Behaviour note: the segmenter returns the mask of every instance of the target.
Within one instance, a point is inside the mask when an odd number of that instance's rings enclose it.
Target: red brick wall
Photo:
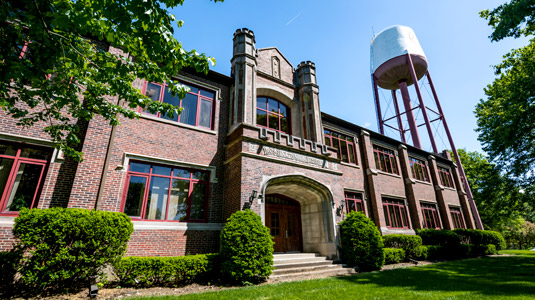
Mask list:
[[[189,230],[185,231],[173,230],[136,230],[132,235],[127,251],[126,256],[181,256],[191,254],[214,253],[219,252],[219,231],[195,231]]]

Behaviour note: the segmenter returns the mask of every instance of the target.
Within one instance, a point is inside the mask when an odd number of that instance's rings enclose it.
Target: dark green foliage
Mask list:
[[[418,251],[416,256],[415,259],[418,260],[426,260],[428,257],[428,250],[427,246],[423,245],[418,247]]]
[[[450,230],[445,230],[425,229],[417,230],[417,234],[422,238],[423,245],[433,245],[452,246],[457,245],[461,243],[460,237],[454,232]]]
[[[0,288],[5,289],[12,285],[14,281],[17,266],[19,261],[22,257],[22,252],[14,250],[15,251],[0,252]]]
[[[481,244],[479,245],[472,245],[471,251],[470,254],[472,256],[481,256],[488,255],[497,254],[497,250],[495,245],[493,244]]]
[[[485,230],[486,231],[471,229],[455,229],[454,232],[461,237],[461,243],[467,244],[480,245],[486,245],[490,244],[494,244],[497,250],[501,250],[506,248],[506,244],[504,239],[502,235],[498,232]]]
[[[129,217],[122,213],[98,211],[91,211],[83,209],[74,209],[53,208],[49,209],[22,209],[16,219],[13,230],[14,234],[20,241],[15,249],[26,254],[19,262],[18,269],[21,283],[29,289],[42,289],[67,288],[72,287],[81,282],[87,282],[88,277],[99,274],[103,265],[115,262],[124,254],[133,229],[132,223]]]
[[[176,257],[126,257],[119,260],[113,264],[114,272],[118,279],[121,286],[141,286],[145,287],[156,286],[177,286],[199,281],[218,278],[215,273],[217,269],[216,265],[218,260],[218,254],[200,254],[198,255]]]
[[[383,236],[384,247],[395,248],[400,248],[405,250],[406,256],[404,259],[406,260],[410,258],[415,259],[421,255],[420,253],[421,251],[420,246],[422,246],[422,239],[420,236],[416,235],[392,234]]]
[[[385,257],[385,265],[399,263],[405,260],[406,254],[404,250],[400,248],[383,248],[384,253]]]
[[[244,211],[238,211],[231,215],[221,233],[221,269],[222,277],[226,279],[240,284],[244,284],[263,281],[267,279],[272,272],[273,258],[273,242],[268,228],[263,225],[260,217],[251,210],[248,209]]]
[[[341,243],[342,256],[345,262],[352,266],[356,266],[363,271],[379,270],[384,263],[383,241],[377,228],[370,219],[360,212],[350,212],[344,221],[340,223]]]

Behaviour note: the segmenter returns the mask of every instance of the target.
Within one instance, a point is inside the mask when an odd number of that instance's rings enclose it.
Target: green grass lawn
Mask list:
[[[498,252],[501,254],[518,255],[531,256],[535,257],[535,251],[523,250],[502,250]]]
[[[502,251],[508,254],[518,254],[513,256],[489,257],[448,262],[418,267],[398,269],[367,273],[351,276],[256,286],[181,296],[179,299],[305,299],[313,300],[326,299],[486,299],[535,299],[535,257],[533,252],[520,252]],[[174,299],[178,297],[154,297],[145,299]]]

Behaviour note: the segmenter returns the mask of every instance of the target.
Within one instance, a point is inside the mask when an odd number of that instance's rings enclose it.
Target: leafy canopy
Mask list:
[[[133,109],[140,106],[152,112],[160,112],[167,116],[180,112],[179,107],[152,101],[131,85],[136,78],[144,78],[150,81],[167,82],[172,92],[183,98],[188,89],[171,78],[184,68],[191,68],[199,72],[208,72],[209,62],[215,63],[214,59],[198,53],[194,50],[186,52],[173,36],[174,30],[173,25],[180,27],[184,24],[166,10],[182,4],[182,0],[5,0],[0,3],[0,24],[0,105],[8,115],[17,119],[17,124],[27,127],[45,123],[44,131],[48,133],[57,146],[76,159],[81,161],[82,155],[75,146],[80,143],[76,120],[88,121],[99,114],[113,125],[119,124],[120,117],[135,118],[139,115]],[[108,45],[121,49],[123,53],[111,53],[107,51]]]
[[[482,99],[475,109],[478,127],[476,130],[479,134],[478,140],[483,144],[483,148],[500,168],[517,179],[522,180],[528,185],[535,183],[535,82],[533,78],[535,74],[535,40],[531,39],[527,46],[513,50],[504,56],[502,62],[495,67],[496,79],[484,89],[487,99]],[[494,42],[507,37],[531,36],[535,31],[535,0],[514,0],[510,2],[502,5],[491,11],[483,11],[479,14],[487,20],[494,30],[490,37]]]

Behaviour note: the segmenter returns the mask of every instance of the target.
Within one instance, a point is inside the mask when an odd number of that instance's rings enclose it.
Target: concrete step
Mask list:
[[[326,269],[314,271],[302,272],[296,273],[278,274],[274,274],[270,276],[269,281],[272,282],[276,282],[294,280],[299,279],[297,280],[302,280],[320,278],[336,276],[342,276],[354,274],[356,273],[354,269],[350,268],[338,268],[334,269]]]
[[[325,270],[329,270],[342,269],[344,268],[340,265],[336,265],[331,263],[331,264],[310,265],[284,268],[276,268],[273,272],[274,275],[289,274],[294,274],[310,272]]]
[[[324,258],[323,259],[299,260],[283,262],[274,263],[274,267],[277,269],[297,268],[298,267],[318,266],[327,265],[331,265],[334,263],[330,260],[328,260]]]
[[[315,253],[285,253],[283,254],[275,254],[273,255],[274,259],[274,261],[281,260],[301,259],[315,258],[320,256],[319,255]]]
[[[293,259],[284,259],[274,260],[274,265],[275,267],[287,265],[297,264],[301,263],[305,264],[312,263],[317,263],[322,264],[320,263],[331,262],[332,264],[332,261],[328,260],[324,257],[315,257],[313,258]]]

